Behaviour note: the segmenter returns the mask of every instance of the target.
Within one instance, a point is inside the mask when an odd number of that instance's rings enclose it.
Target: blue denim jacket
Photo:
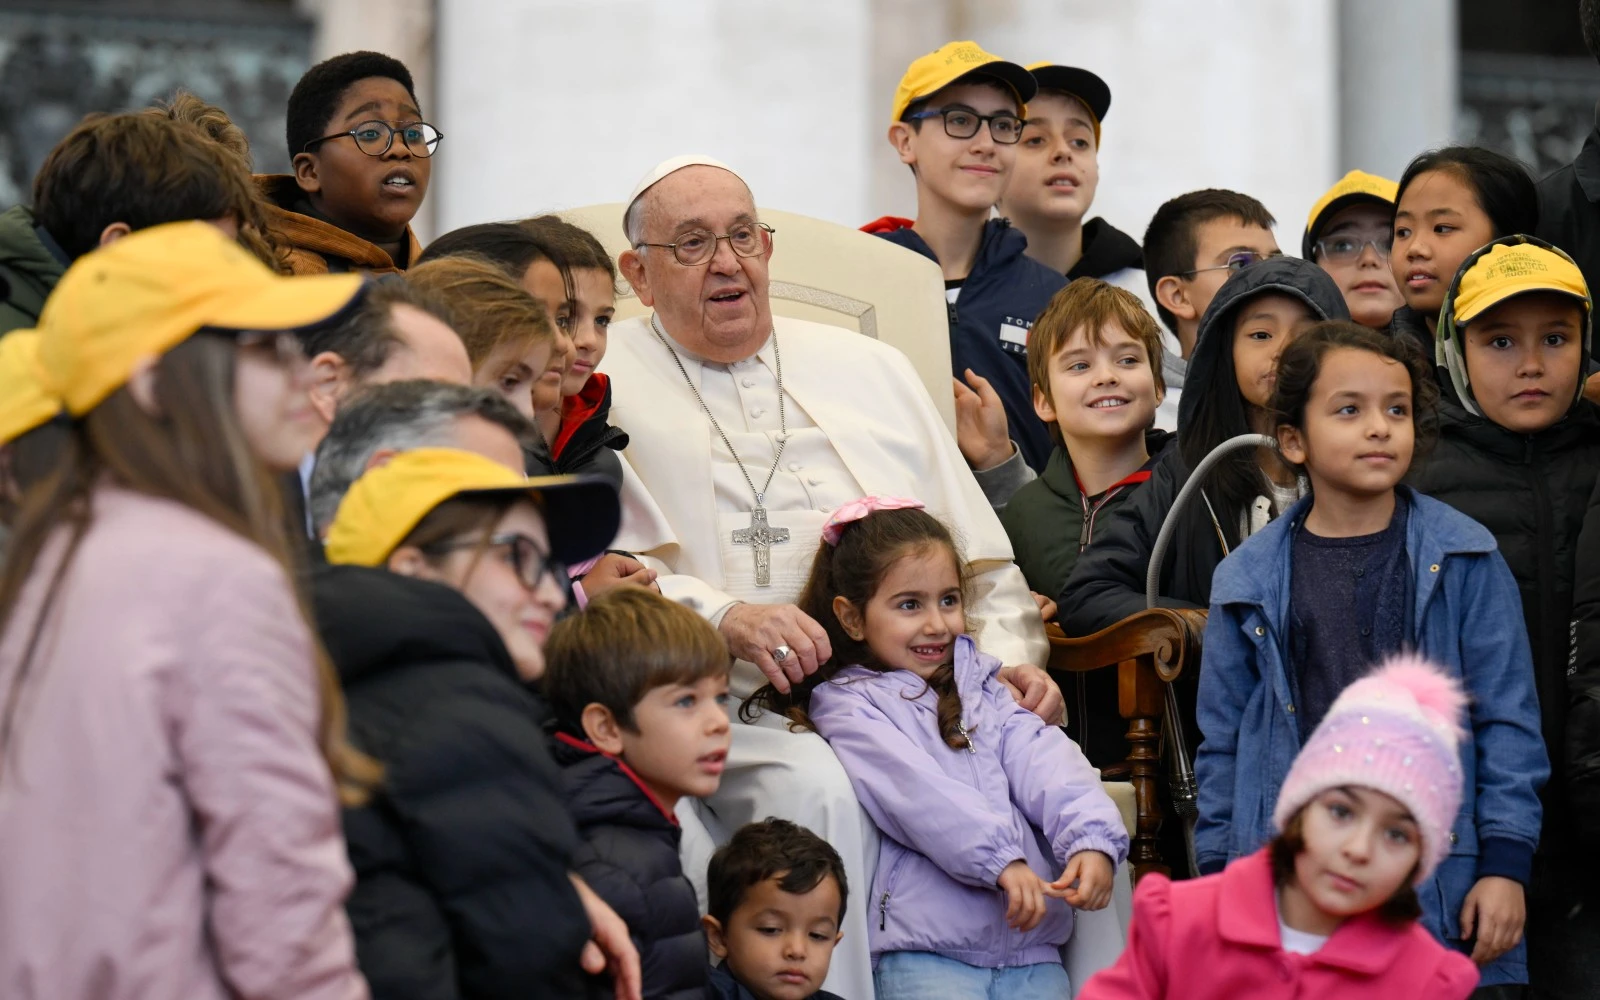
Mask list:
[[[1414,579],[1413,640],[1418,651],[1461,680],[1470,698],[1470,717],[1460,750],[1464,787],[1462,806],[1451,830],[1452,853],[1430,882],[1418,887],[1427,926],[1449,944],[1456,944],[1461,903],[1478,878],[1495,874],[1527,883],[1542,821],[1538,793],[1549,773],[1518,589],[1488,530],[1446,505],[1400,486],[1396,493],[1413,505],[1406,540]],[[1273,837],[1272,816],[1278,792],[1301,745],[1286,651],[1292,535],[1311,507],[1307,497],[1235,550],[1215,571],[1199,683],[1197,717],[1204,738],[1196,759],[1200,814],[1196,829],[1197,856],[1203,871],[1252,853]],[[1483,983],[1526,981],[1522,945],[1485,969]]]

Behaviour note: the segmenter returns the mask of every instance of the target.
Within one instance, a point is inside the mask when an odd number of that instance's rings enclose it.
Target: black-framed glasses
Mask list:
[[[397,127],[380,120],[368,120],[360,123],[350,130],[329,135],[308,142],[302,151],[309,151],[311,147],[320,143],[347,136],[352,138],[361,152],[374,157],[383,156],[391,149],[396,136],[400,136],[407,150],[414,156],[421,158],[431,157],[443,135],[428,122],[406,122]]]
[[[987,123],[990,135],[994,142],[1001,144],[1015,144],[1020,140],[1025,123],[1023,119],[1014,114],[1004,112],[993,115],[981,115],[970,109],[962,107],[919,111],[907,117],[912,120],[922,120],[941,116],[945,133],[952,138],[969,139],[974,137],[981,126]]]
[[[1369,245],[1381,259],[1388,260],[1392,255],[1393,232],[1387,231],[1381,235],[1374,237],[1362,237],[1355,235],[1339,235],[1318,240],[1313,245],[1316,259],[1341,264],[1347,263],[1357,260]]]
[[[305,364],[307,359],[303,344],[298,335],[288,331],[252,331],[238,334],[234,337],[238,351],[256,354],[287,370]]]
[[[1229,256],[1223,264],[1199,268],[1177,273],[1182,277],[1191,277],[1199,273],[1218,270],[1226,270],[1233,274],[1251,265],[1270,258],[1282,256],[1282,251],[1276,251],[1265,254],[1254,251],[1239,251]]]
[[[641,242],[634,244],[634,248],[651,247],[670,249],[678,263],[685,266],[696,266],[708,262],[715,254],[718,241],[726,239],[734,253],[742,257],[760,256],[771,249],[771,239],[776,230],[766,223],[739,223],[720,236],[705,230],[692,230],[682,235],[674,243],[657,243]]]
[[[519,580],[530,592],[537,591],[546,576],[565,592],[571,587],[566,564],[550,557],[533,538],[520,533],[509,532],[492,535],[485,541],[481,536],[440,543],[428,547],[428,551],[437,554],[464,549],[483,547],[488,548],[507,547],[512,567]]]

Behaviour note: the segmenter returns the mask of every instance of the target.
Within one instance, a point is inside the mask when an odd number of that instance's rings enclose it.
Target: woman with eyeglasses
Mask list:
[[[1386,329],[1395,311],[1404,304],[1389,263],[1393,236],[1391,224],[1397,187],[1394,181],[1353,169],[1331,188],[1312,207],[1302,241],[1302,256],[1317,263],[1337,281],[1354,322],[1375,329]]]
[[[348,904],[359,962],[377,1000],[387,997],[585,997],[584,971],[600,972],[607,964],[590,942],[591,934],[626,933],[598,918],[592,932],[587,888],[569,876],[570,859],[579,842],[542,729],[549,709],[531,686],[545,673],[544,643],[567,598],[565,565],[599,554],[615,533],[620,511],[616,492],[603,481],[563,477],[532,480],[479,454],[449,449],[415,449],[363,474],[345,495],[326,537],[327,568],[313,581],[316,618],[345,690],[353,742],[383,765],[385,778],[370,804],[345,811],[345,832],[357,882]],[[637,989],[637,959],[630,973],[619,977],[618,997]]]

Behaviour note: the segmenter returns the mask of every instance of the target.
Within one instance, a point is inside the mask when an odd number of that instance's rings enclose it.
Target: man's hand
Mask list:
[[[1084,850],[1071,857],[1061,877],[1050,885],[1051,895],[1057,895],[1075,908],[1088,911],[1103,909],[1111,899],[1115,869],[1110,857],[1098,850]]]
[[[1042,619],[1047,623],[1053,621],[1058,609],[1056,603],[1045,595],[1035,592],[1030,592],[1038,607]]]
[[[1590,401],[1600,404],[1600,371],[1586,379],[1583,393],[1584,397]]]
[[[831,657],[832,651],[826,632],[818,623],[792,604],[777,605],[740,603],[732,606],[722,618],[719,629],[734,656],[756,664],[780,693],[789,693],[793,684],[812,674]],[[780,646],[789,646],[790,654],[781,664],[774,660],[772,651]]]
[[[1516,880],[1495,876],[1484,876],[1477,881],[1465,899],[1460,915],[1462,941],[1472,940],[1476,930],[1476,941],[1470,958],[1480,966],[1488,964],[1515,946],[1522,938],[1526,916],[1524,889]]]
[[[1058,686],[1045,671],[1030,664],[1002,667],[997,675],[1000,682],[1008,688],[1019,705],[1037,715],[1050,725],[1063,725],[1065,704],[1063,696]]]
[[[590,600],[611,589],[622,586],[636,586],[654,590],[659,593],[659,587],[655,584],[657,573],[634,558],[618,553],[607,553],[601,557],[582,579],[585,594]]]
[[[1036,927],[1045,914],[1047,883],[1031,870],[1024,860],[1012,861],[1002,872],[997,881],[998,887],[1006,892],[1008,900],[1006,917],[1009,927],[1026,933]]]
[[[569,872],[569,877],[581,898],[592,929],[591,938],[586,944],[580,958],[580,963],[585,972],[596,975],[610,971],[614,982],[616,1000],[642,1000],[642,977],[640,959],[625,922],[578,876]]]
[[[956,432],[958,447],[971,468],[980,472],[993,468],[1012,456],[1015,450],[1009,436],[1007,417],[1002,402],[988,380],[968,369],[964,372],[967,384],[958,379],[952,379],[956,410]]]

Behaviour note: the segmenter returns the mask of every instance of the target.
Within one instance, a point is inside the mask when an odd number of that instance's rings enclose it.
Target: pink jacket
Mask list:
[[[56,595],[25,681],[10,745],[0,751],[0,995],[9,1000],[270,1000],[363,1000],[366,996],[342,904],[351,884],[335,793],[313,736],[319,712],[309,636],[282,570],[260,549],[181,505],[107,486],[94,495],[94,519]],[[8,696],[65,539],[57,537],[40,559],[0,643],[0,707]]]
[[[1465,1000],[1478,983],[1479,973],[1468,957],[1444,948],[1417,922],[1398,929],[1371,913],[1348,921],[1312,956],[1282,951],[1270,860],[1265,849],[1236,861],[1219,874],[1177,884],[1155,874],[1141,880],[1136,891],[1127,947],[1115,965],[1090,978],[1077,1000],[1123,1000],[1163,998],[1209,1000],[1315,998],[1319,1000]]]

